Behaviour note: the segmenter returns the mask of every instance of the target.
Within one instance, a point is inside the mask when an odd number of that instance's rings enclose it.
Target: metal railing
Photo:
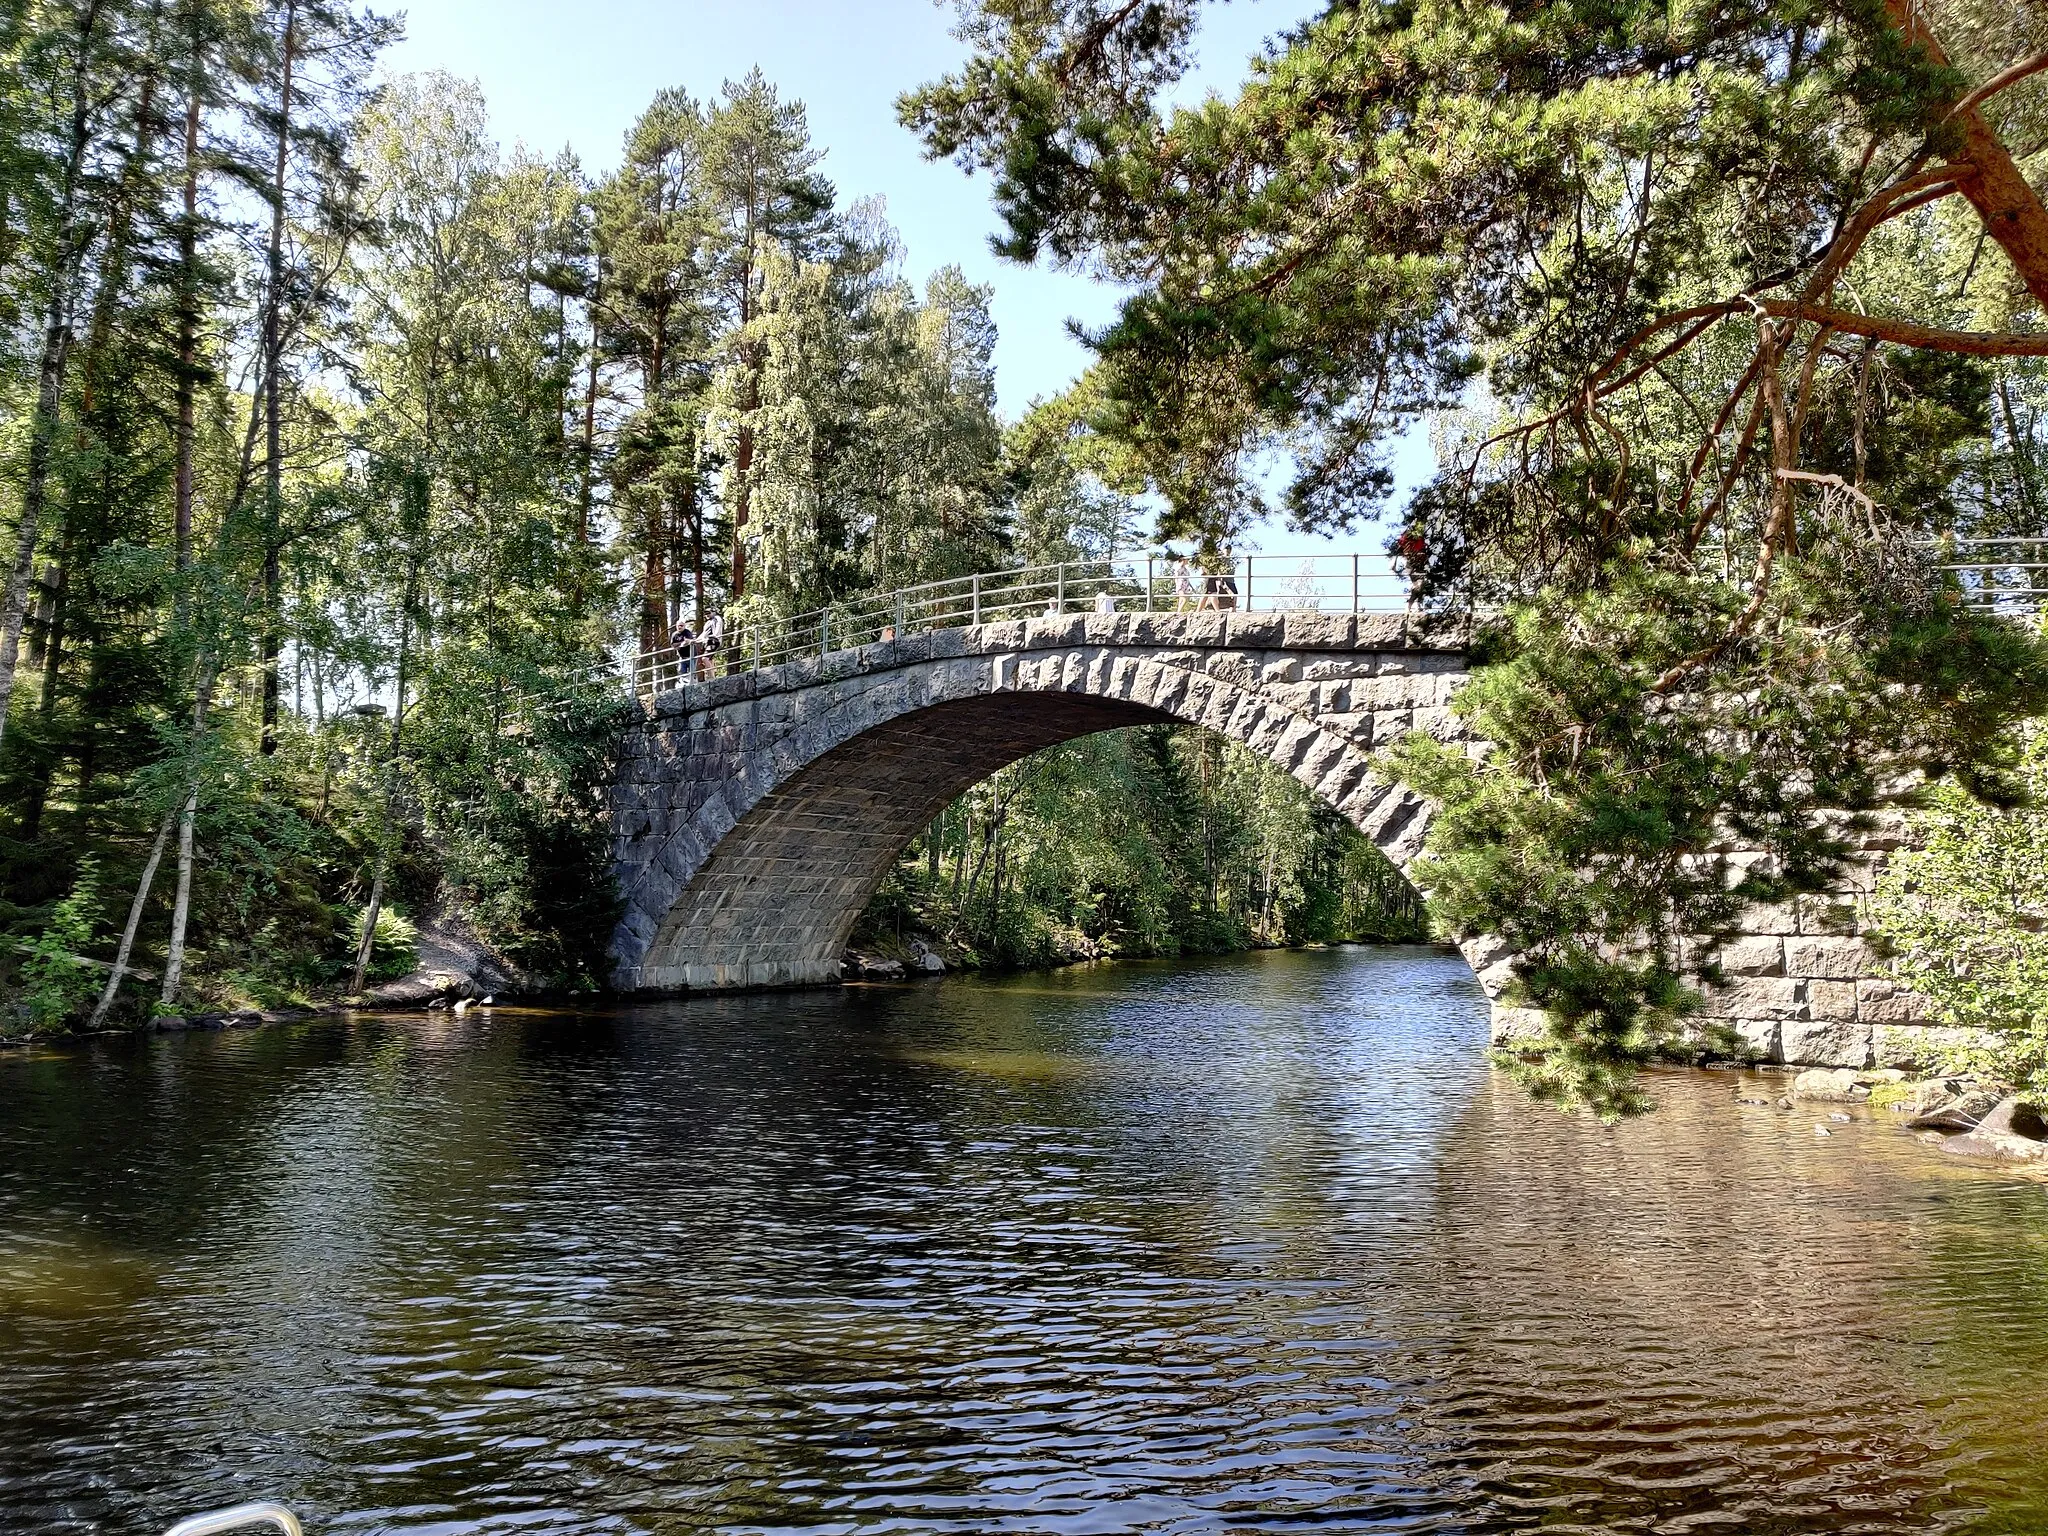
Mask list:
[[[280,1503],[264,1501],[249,1503],[193,1516],[179,1522],[166,1532],[164,1536],[221,1536],[225,1533],[266,1525],[285,1536],[303,1536],[302,1527],[294,1515]]]
[[[1403,612],[1410,606],[1406,581],[1381,553],[1316,556],[1243,556],[1211,572],[1155,556],[1069,562],[974,573],[847,600],[791,616],[734,625],[715,650],[683,655],[670,647],[594,664],[580,676],[587,683],[616,677],[642,700],[678,686],[849,650],[878,641],[991,622],[1092,612],[1292,611],[1349,614]],[[2048,536],[1953,540],[1942,543],[1942,570],[1956,577],[1971,608],[2030,617],[2048,604]],[[537,698],[522,701],[522,709],[546,702]]]
[[[1131,557],[1052,564],[977,573],[857,598],[789,617],[734,626],[714,652],[683,656],[669,646],[634,658],[632,688],[642,698],[689,682],[776,666],[801,657],[821,656],[888,639],[993,622],[1092,612],[1292,611],[1329,613],[1402,612],[1407,604],[1406,585],[1380,554],[1242,557],[1212,571],[1200,571],[1157,557]]]
[[[2048,600],[2048,580],[2041,574],[2048,571],[2048,537],[2015,536],[1959,539],[1944,547],[1943,570],[1954,574],[1964,593],[1966,605],[1979,610],[2029,617],[2037,614]]]

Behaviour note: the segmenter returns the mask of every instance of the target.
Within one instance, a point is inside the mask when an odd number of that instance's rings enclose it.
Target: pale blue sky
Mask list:
[[[964,51],[951,35],[952,11],[923,0],[583,0],[414,0],[405,7],[407,38],[387,55],[390,72],[437,69],[480,82],[500,138],[549,155],[568,144],[592,173],[613,167],[627,128],[659,87],[678,85],[703,98],[757,64],[784,94],[806,103],[813,140],[828,151],[823,167],[844,201],[880,194],[906,248],[906,271],[915,281],[947,262],[994,288],[999,398],[1005,415],[1014,417],[1035,397],[1058,392],[1086,365],[1087,352],[1065,332],[1069,317],[1097,325],[1114,313],[1115,293],[1078,274],[1019,267],[995,258],[987,244],[997,225],[984,178],[971,178],[950,163],[929,163],[893,114],[897,94],[949,71]],[[1206,11],[1196,72],[1176,93],[1193,100],[1209,89],[1231,92],[1264,39],[1321,8],[1310,0],[1237,0]],[[1273,531],[1258,542],[1268,552],[1329,546]],[[1428,471],[1427,447],[1418,440],[1421,458],[1408,453],[1405,479]]]

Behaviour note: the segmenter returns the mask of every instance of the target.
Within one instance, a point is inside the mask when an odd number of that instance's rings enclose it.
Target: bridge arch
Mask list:
[[[1125,726],[1172,721],[1213,729],[1279,765],[1351,821],[1404,871],[1420,850],[1431,810],[1417,795],[1372,774],[1371,753],[1414,728],[1456,739],[1456,722],[1446,706],[1465,669],[1455,645],[1422,637],[1398,615],[1230,614],[1073,616],[941,630],[714,681],[661,696],[649,721],[631,733],[615,793],[616,861],[626,909],[614,939],[614,984],[649,991],[808,984],[833,979],[853,924],[889,867],[946,803],[999,768],[1058,741]],[[1482,944],[1467,949],[1491,995],[1506,976],[1501,957]]]

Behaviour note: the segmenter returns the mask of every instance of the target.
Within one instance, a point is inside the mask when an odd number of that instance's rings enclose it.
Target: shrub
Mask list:
[[[1954,785],[1939,786],[1918,819],[1922,849],[1897,855],[1881,878],[1873,903],[1874,931],[1890,951],[1891,974],[1926,999],[1938,1021],[1976,1032],[1978,1039],[1954,1042],[1937,1051],[1943,1069],[1989,1075],[2013,1083],[2035,1103],[2048,1103],[2048,732],[2032,732],[2022,767],[2029,800],[2009,810],[1988,806]]]

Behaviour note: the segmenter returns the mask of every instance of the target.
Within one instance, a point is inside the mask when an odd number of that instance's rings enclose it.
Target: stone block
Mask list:
[[[1813,1019],[1854,1020],[1858,1018],[1858,1006],[1857,983],[1853,981],[1812,979],[1805,984],[1809,1017]]]
[[[1086,641],[1086,614],[1064,614],[1057,617],[1026,620],[1026,638],[1023,644],[1028,648],[1062,648],[1083,645]]]
[[[1868,977],[1856,983],[1859,994],[1859,1017],[1874,1024],[1907,1025],[1928,1022],[1931,1017],[1924,999],[1888,980]]]
[[[1746,906],[1739,915],[1738,922],[1745,933],[1752,935],[1795,935],[1801,932],[1796,904],[1788,903],[1759,903]]]
[[[1493,1046],[1509,1049],[1520,1043],[1536,1043],[1548,1038],[1550,1021],[1542,1010],[1516,1007],[1495,1003],[1490,1009],[1490,1035]]]
[[[1777,1020],[1805,1019],[1806,1015],[1804,988],[1793,979],[1756,976],[1739,978],[1724,986],[1704,988],[1704,1015],[1711,1018]]]
[[[1879,968],[1876,956],[1861,939],[1847,937],[1800,937],[1787,940],[1785,945],[1787,973],[1794,976],[1853,980],[1871,975]]]
[[[1397,709],[1412,708],[1418,703],[1434,703],[1433,696],[1418,699],[1416,685],[1418,680],[1401,674],[1385,674],[1354,680],[1350,685],[1350,707],[1355,710],[1382,708]]]
[[[1151,703],[1154,708],[1169,714],[1184,716],[1188,692],[1194,677],[1182,668],[1161,666],[1160,679]]]
[[[1722,970],[1730,976],[1776,977],[1785,975],[1783,942],[1779,937],[1768,935],[1748,935],[1728,941],[1718,952],[1717,959]]]
[[[1294,770],[1300,779],[1313,787],[1320,786],[1328,775],[1353,758],[1344,742],[1333,733],[1325,731],[1317,725],[1304,755]]]
[[[1247,612],[1236,611],[1226,614],[1226,643],[1232,647],[1258,649],[1280,646],[1283,642],[1286,614],[1278,611]]]
[[[1416,707],[1411,714],[1411,728],[1424,732],[1436,740],[1446,742],[1458,740],[1464,735],[1464,724],[1447,708],[1442,706]]]
[[[1361,614],[1356,616],[1356,626],[1354,643],[1357,648],[1387,651],[1417,649],[1408,632],[1405,616],[1398,614]]]
[[[969,649],[983,653],[1020,650],[1028,645],[1028,627],[1026,621],[1019,619],[996,619],[961,632]]]
[[[1290,716],[1284,730],[1271,750],[1272,761],[1291,775],[1301,768],[1321,734],[1315,723],[1299,716]]]
[[[1729,1021],[1742,1044],[1758,1061],[1776,1062],[1783,1060],[1782,1023],[1775,1019],[1744,1019]]]
[[[1363,653],[1342,658],[1304,659],[1300,675],[1304,681],[1319,682],[1349,679],[1374,675],[1378,658],[1373,653]]]
[[[1285,614],[1280,644],[1290,650],[1350,649],[1354,642],[1355,627],[1352,615],[1298,612]]]
[[[1496,936],[1488,934],[1459,942],[1458,947],[1475,974],[1496,963],[1512,956],[1513,952],[1506,942]]]
[[[1210,676],[1239,687],[1251,687],[1259,681],[1261,666],[1249,657],[1224,651],[1204,653],[1200,668]]]
[[[1872,1028],[1866,1022],[1829,1020],[1785,1021],[1781,1033],[1783,1058],[1788,1064],[1861,1069],[1870,1067],[1873,1057]]]
[[[1859,915],[1854,895],[1843,898],[1815,895],[1798,897],[1794,904],[1799,934],[1811,936],[1849,936],[1855,933],[1859,924]]]
[[[1374,712],[1370,717],[1369,743],[1374,750],[1383,750],[1392,746],[1416,728],[1413,712],[1404,710],[1384,710]]]
[[[1270,761],[1277,760],[1280,743],[1297,718],[1285,711],[1257,701],[1248,695],[1246,706],[1234,724],[1241,733],[1239,737],[1251,751]]]

